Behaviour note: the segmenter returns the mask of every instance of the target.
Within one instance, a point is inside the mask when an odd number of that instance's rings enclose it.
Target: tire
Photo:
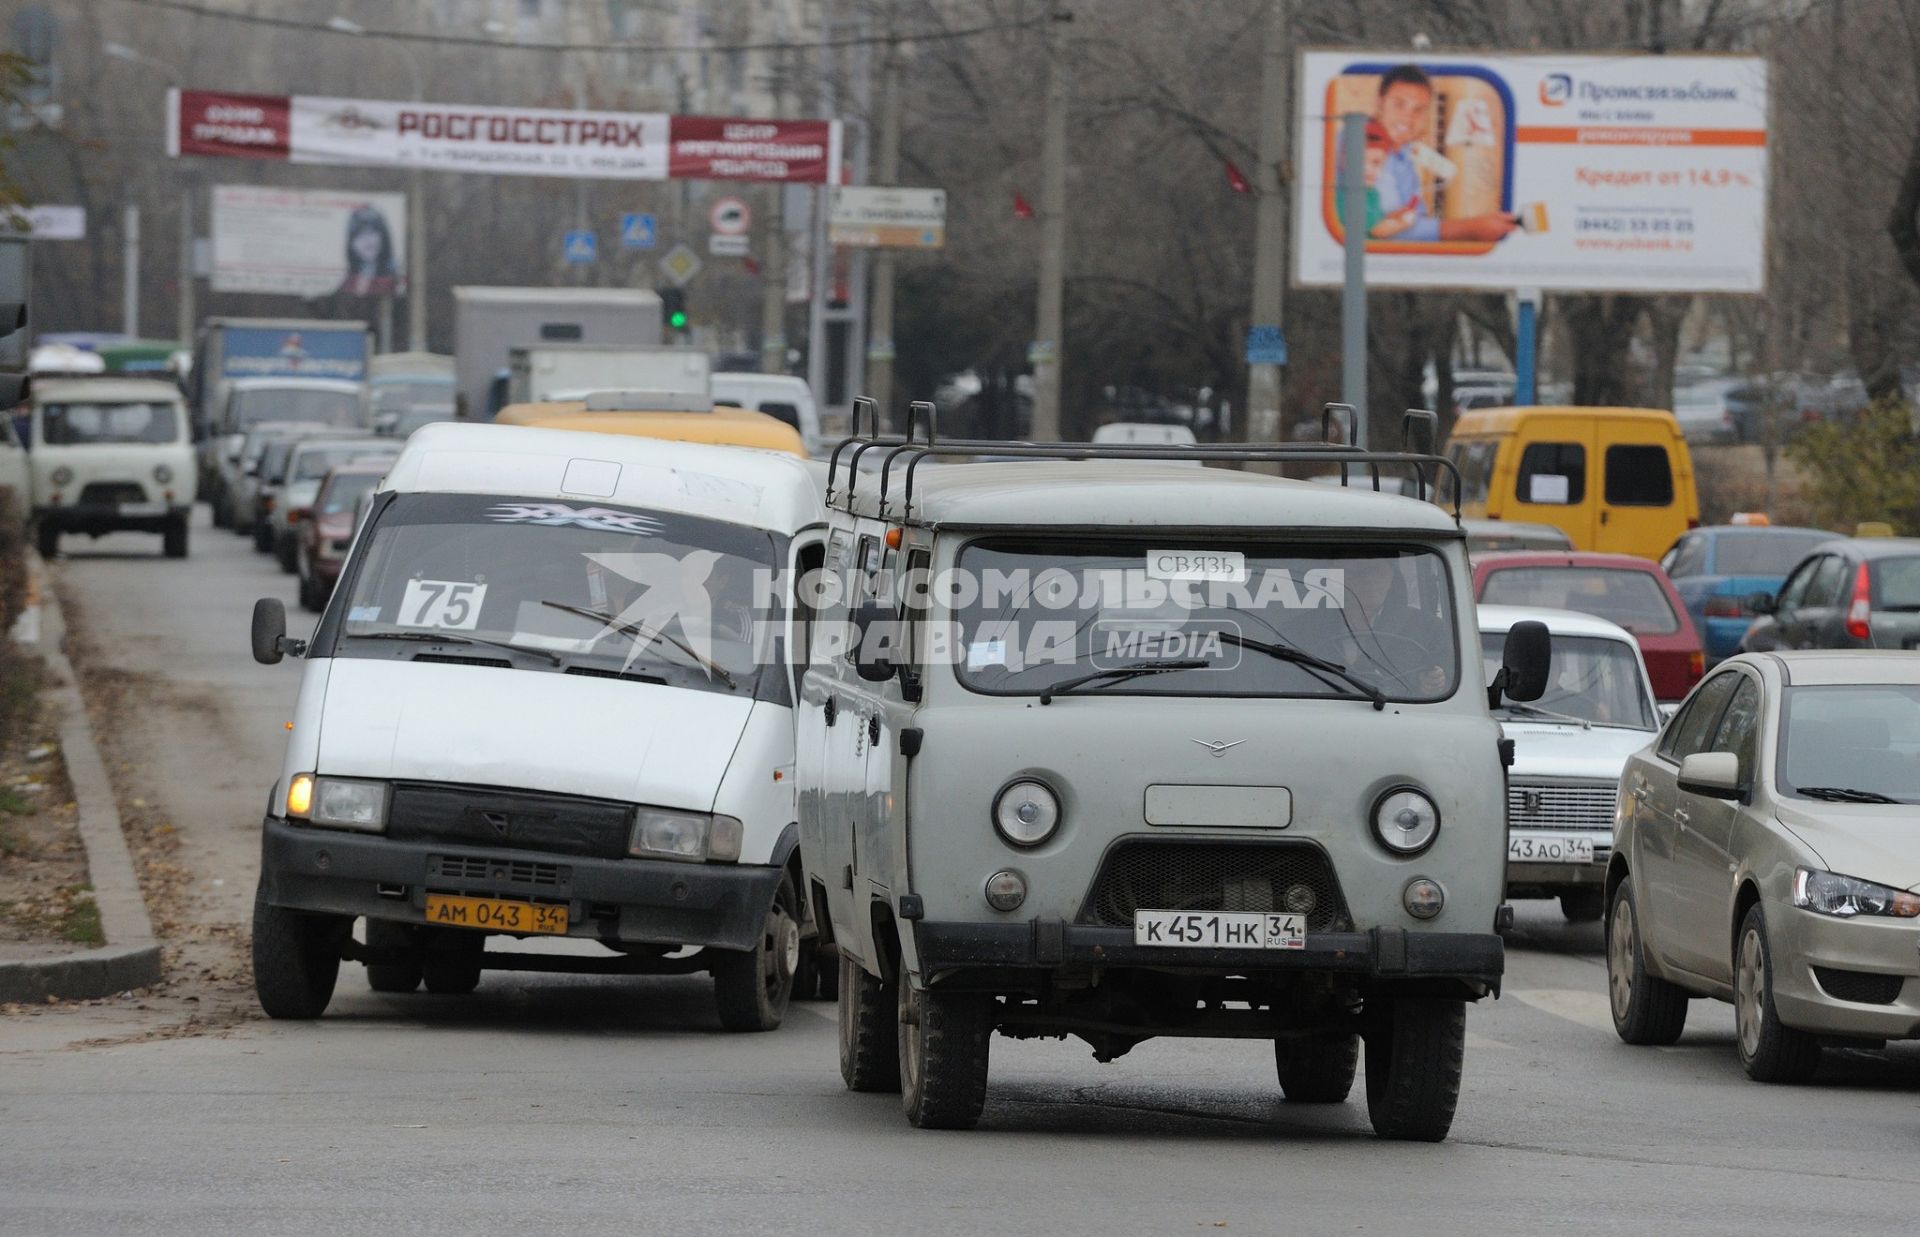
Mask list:
[[[1607,922],[1606,941],[1610,1006],[1617,1035],[1628,1044],[1663,1046],[1676,1042],[1685,1027],[1690,999],[1686,991],[1646,971],[1644,946],[1638,923],[1637,903],[1630,878],[1623,879],[1615,890]]]
[[[928,989],[915,990],[903,975],[898,984],[898,1056],[903,1110],[912,1126],[925,1129],[973,1129],[984,1107],[989,1070],[989,1048],[997,1003],[989,996],[972,992],[943,993]]]
[[[790,879],[782,877],[756,946],[746,951],[719,951],[713,970],[715,1002],[722,1026],[729,1031],[746,1032],[772,1031],[780,1026],[792,996],[801,947],[797,900]]]
[[[897,997],[891,984],[867,973],[862,965],[844,950],[839,959],[837,1014],[840,1070],[847,1089],[857,1092],[883,1093],[900,1091]]]
[[[422,979],[422,967],[416,953],[413,960],[402,963],[366,964],[367,979],[370,987],[376,992],[394,994],[410,994],[419,987]],[[404,949],[410,952],[417,951],[418,943],[416,934],[410,925],[390,921],[367,919],[365,935],[368,949]]]
[[[163,555],[171,559],[184,559],[188,557],[189,549],[189,528],[188,519],[185,513],[170,517],[163,533]]]
[[[424,967],[423,975],[427,992],[438,995],[468,995],[478,987],[482,971],[481,963],[476,959],[428,960]]]
[[[1360,1047],[1359,1035],[1348,1033],[1313,1036],[1309,1038],[1275,1039],[1274,1044],[1277,1077],[1285,1099],[1293,1103],[1341,1103],[1347,1100],[1356,1076]]]
[[[328,591],[318,582],[302,572],[298,581],[298,600],[302,608],[316,614],[324,610],[328,597]]]
[[[272,528],[270,523],[263,518],[256,520],[253,532],[254,549],[262,553],[271,553],[274,549]]]
[[[1465,1002],[1457,999],[1431,998],[1401,998],[1387,1001],[1385,1015],[1365,1037],[1366,1087],[1369,1117],[1377,1136],[1389,1140],[1439,1142],[1447,1136],[1457,1105],[1464,1059]]]
[[[1822,1049],[1816,1036],[1780,1023],[1773,998],[1773,968],[1763,909],[1757,903],[1748,910],[1740,930],[1734,956],[1736,1044],[1743,1067],[1752,1079],[1765,1083],[1798,1084],[1811,1081],[1819,1064]]]
[[[318,1018],[329,1003],[336,984],[340,962],[340,946],[351,921],[342,917],[313,914],[269,905],[257,891],[253,914],[251,948],[256,995],[264,1012],[273,1019],[308,1020]]]
[[[52,560],[57,556],[60,536],[59,530],[46,521],[42,521],[36,528],[36,548],[39,555],[43,560]]]
[[[291,537],[275,534],[274,553],[283,574],[296,574],[298,566],[297,557],[297,544]]]
[[[1568,890],[1559,895],[1559,901],[1563,916],[1568,923],[1581,924],[1598,922],[1603,918],[1606,908],[1604,889],[1599,887]]]
[[[232,520],[232,512],[230,506],[222,494],[216,493],[210,501],[213,527],[220,528],[227,528],[231,526]]]
[[[828,1002],[837,1000],[841,978],[840,960],[837,948],[816,942],[813,949],[817,982],[816,987],[817,999]]]

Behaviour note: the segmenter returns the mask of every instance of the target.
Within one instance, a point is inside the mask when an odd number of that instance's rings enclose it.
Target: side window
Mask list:
[[[1604,497],[1608,505],[1662,507],[1671,505],[1675,496],[1670,458],[1665,447],[1656,445],[1611,445],[1604,452]]]
[[[1494,441],[1467,441],[1453,444],[1448,455],[1459,471],[1461,488],[1459,501],[1464,504],[1484,503],[1488,499],[1493,464],[1498,444]],[[1453,474],[1442,469],[1438,485],[1440,503],[1450,503],[1455,500],[1452,494]]]
[[[809,662],[814,665],[831,664],[834,649],[827,634],[842,630],[849,613],[851,602],[847,587],[830,587],[825,595],[826,604],[818,610],[817,621],[810,623]],[[826,550],[826,567],[839,584],[851,584],[853,577],[853,556],[854,538],[850,530],[842,528],[831,532]]]
[[[1705,538],[1694,535],[1681,539],[1662,563],[1670,576],[1676,578],[1705,574],[1706,545]]]
[[[797,431],[802,429],[797,408],[794,404],[785,402],[764,402],[759,405],[758,410],[764,414],[773,417]]]
[[[1677,764],[1686,756],[1705,750],[1715,732],[1725,705],[1743,678],[1738,672],[1729,670],[1708,680],[1694,695],[1680,715],[1674,719],[1660,745],[1659,755]]]
[[[1790,575],[1778,595],[1778,609],[1783,612],[1797,608],[1803,603],[1809,587],[1816,572],[1829,556],[1817,556],[1801,563]]]
[[[928,636],[926,612],[930,551],[924,548],[913,548],[905,555],[904,568],[896,582],[898,597],[898,614],[905,643],[905,660],[901,683],[904,699],[915,702],[919,701],[922,688]]]
[[[1544,505],[1577,505],[1584,500],[1586,470],[1585,447],[1577,443],[1531,443],[1524,448],[1517,475],[1516,497],[1519,502]]]
[[[1813,575],[1801,604],[1808,607],[1832,606],[1838,602],[1842,579],[1845,574],[1846,560],[1840,555],[1829,555],[1824,557],[1817,570]]]
[[[1755,681],[1742,677],[1742,681],[1726,710],[1711,744],[1704,750],[1734,753],[1738,757],[1741,781],[1748,782],[1753,778],[1761,707],[1761,693]]]

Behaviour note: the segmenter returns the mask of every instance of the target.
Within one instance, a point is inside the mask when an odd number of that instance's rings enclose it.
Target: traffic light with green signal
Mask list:
[[[655,289],[661,300],[664,324],[669,331],[678,334],[684,334],[688,329],[689,321],[686,309],[686,291],[681,287],[662,287]]]

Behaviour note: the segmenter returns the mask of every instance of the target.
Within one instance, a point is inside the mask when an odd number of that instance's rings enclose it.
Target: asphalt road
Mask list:
[[[189,562],[160,559],[157,538],[72,539],[56,571],[123,793],[178,833],[161,917],[175,935],[174,980],[156,994],[0,1018],[0,1232],[437,1232],[1130,1233],[1882,1232],[1909,1228],[1920,1207],[1920,1049],[1830,1054],[1815,1086],[1777,1089],[1748,1082],[1735,1061],[1728,1007],[1696,1002],[1687,1036],[1673,1049],[1629,1049],[1610,1030],[1599,927],[1568,928],[1548,903],[1522,904],[1504,998],[1471,1011],[1465,1088],[1450,1142],[1435,1146],[1378,1143],[1360,1104],[1309,1109],[1280,1101],[1267,1044],[1157,1040],[1104,1067],[1080,1043],[994,1041],[994,1077],[979,1130],[928,1134],[908,1128],[893,1097],[847,1094],[838,1078],[831,1005],[797,1005],[780,1032],[745,1037],[719,1031],[704,981],[488,975],[472,997],[376,996],[349,965],[328,1017],[315,1025],[270,1024],[253,1013],[238,958],[253,883],[260,804],[278,761],[297,670],[254,666],[246,654],[247,607],[261,594],[293,599],[289,579],[241,540],[201,526]]]

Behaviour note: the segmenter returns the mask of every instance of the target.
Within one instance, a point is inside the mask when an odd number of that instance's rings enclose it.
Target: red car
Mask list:
[[[304,609],[316,612],[323,610],[337,581],[354,534],[356,506],[362,495],[375,489],[393,464],[393,456],[356,458],[336,465],[323,481],[311,508],[298,513],[296,567],[299,580],[299,600]]]
[[[1515,552],[1485,554],[1472,562],[1476,601],[1487,604],[1546,607],[1576,611],[1609,620],[1633,634],[1641,649],[1658,700],[1679,701],[1704,674],[1704,645],[1679,594],[1663,569],[1650,560],[1631,555],[1593,552]]]

